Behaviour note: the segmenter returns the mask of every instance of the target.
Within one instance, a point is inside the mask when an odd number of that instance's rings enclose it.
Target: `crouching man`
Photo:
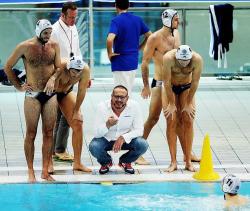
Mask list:
[[[124,169],[126,173],[134,174],[134,170],[130,163],[134,162],[140,156],[146,152],[148,145],[146,141],[142,138],[143,132],[143,124],[142,115],[138,105],[134,100],[129,100],[128,91],[123,85],[119,85],[114,88],[111,97],[111,101],[106,101],[99,104],[97,109],[95,123],[95,136],[89,145],[89,149],[92,154],[97,160],[101,165],[99,172],[101,174],[105,174],[109,172],[110,168],[113,164],[111,156],[106,152],[113,150],[114,154],[122,150],[129,150],[119,158],[119,166]]]

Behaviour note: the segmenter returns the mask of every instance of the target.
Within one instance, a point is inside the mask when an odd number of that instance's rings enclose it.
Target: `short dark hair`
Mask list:
[[[120,88],[126,90],[127,94],[128,92],[128,91],[126,87],[122,85],[118,85],[114,87],[112,93],[113,94],[115,89]]]
[[[129,0],[115,0],[115,3],[116,7],[122,10],[125,10],[129,8]]]
[[[77,9],[77,5],[73,2],[67,2],[63,4],[62,9],[62,13],[66,15],[68,9],[72,10],[76,10]]]

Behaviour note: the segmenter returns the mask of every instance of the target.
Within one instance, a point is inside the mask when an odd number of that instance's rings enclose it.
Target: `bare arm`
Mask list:
[[[61,63],[60,48],[58,43],[55,43],[55,49],[56,53],[55,58],[55,72],[53,76],[54,76],[56,80],[58,77],[62,72]]]
[[[144,36],[144,40],[140,43],[139,50],[143,50],[149,37],[152,33],[150,30],[149,32],[145,33]]]
[[[174,47],[176,50],[181,44],[180,35],[178,30],[176,28],[174,31],[174,38],[175,42]]]
[[[163,58],[163,65],[162,72],[164,87],[168,103],[171,105],[174,105],[174,98],[172,90],[171,75],[171,68],[173,63],[173,59],[169,53],[166,53]]]
[[[60,53],[60,49],[58,43],[55,42],[54,44],[55,52],[55,62],[54,60],[55,71],[53,75],[51,76],[46,84],[45,89],[44,87],[44,92],[48,93],[46,94],[52,94],[50,93],[54,92],[55,87],[55,83],[56,79],[58,79],[62,72],[61,63]]]
[[[141,94],[143,98],[146,98],[150,96],[149,79],[149,66],[148,68],[151,58],[152,60],[153,55],[155,51],[156,45],[156,41],[157,41],[155,36],[153,34],[148,40],[144,49],[142,62],[141,66],[142,78],[144,86]]]
[[[110,59],[114,56],[118,55],[120,54],[114,53],[113,52],[113,46],[114,40],[116,36],[114,33],[109,33],[107,39],[106,43],[107,51],[108,56],[110,61],[112,60]]]
[[[21,57],[22,56],[23,56],[26,49],[27,48],[25,43],[21,43],[16,47],[8,59],[4,67],[4,71],[6,74],[11,83],[15,86],[15,88],[19,90],[20,91],[25,91],[22,88],[22,86],[18,78],[12,70],[12,69]]]
[[[173,50],[171,50],[171,51],[165,54],[163,58],[163,64],[162,73],[164,86],[165,92],[165,97],[163,94],[163,98],[167,100],[164,101],[168,102],[168,104],[166,108],[164,108],[164,114],[166,118],[172,117],[172,121],[174,118],[174,113],[175,113],[177,109],[175,103],[175,97],[172,90],[171,75],[172,70],[171,69],[174,65],[175,58],[174,60],[173,55]]]
[[[191,85],[188,96],[187,97],[187,104],[191,104],[195,93],[198,87],[201,74],[203,67],[203,60],[200,55],[195,53],[195,57],[193,62],[195,62],[194,67],[194,69],[192,73],[192,78]]]

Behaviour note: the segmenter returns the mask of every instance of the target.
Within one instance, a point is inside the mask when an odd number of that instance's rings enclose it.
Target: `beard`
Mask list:
[[[47,40],[42,39],[44,38],[39,37],[38,36],[38,41],[43,45],[44,45],[49,41]]]
[[[114,108],[118,110],[123,109],[126,105],[126,103],[120,102],[114,101],[116,102],[112,102]]]

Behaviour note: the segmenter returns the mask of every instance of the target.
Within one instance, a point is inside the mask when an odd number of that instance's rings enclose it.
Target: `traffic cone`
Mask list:
[[[201,157],[200,168],[198,172],[194,173],[193,177],[194,179],[206,181],[217,180],[220,178],[219,174],[213,170],[213,166],[212,155],[210,145],[210,139],[208,134],[206,134],[203,142],[202,155]]]

